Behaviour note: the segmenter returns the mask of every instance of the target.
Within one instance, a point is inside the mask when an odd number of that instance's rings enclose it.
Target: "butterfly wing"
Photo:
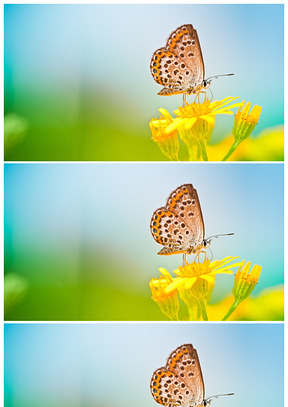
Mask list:
[[[184,92],[186,77],[191,74],[189,69],[184,70],[180,66],[180,59],[177,55],[163,47],[157,50],[153,55],[150,64],[150,70],[153,77],[155,81],[165,87],[158,94],[164,95],[165,93],[174,94],[178,94]]]
[[[172,212],[178,216],[185,224],[186,227],[191,231],[189,235],[190,245],[194,243],[197,245],[202,243],[204,236],[205,231],[204,228],[204,223],[200,203],[196,189],[194,188],[192,184],[184,184],[179,187],[174,191],[170,195],[167,200],[166,207],[167,210]]]
[[[164,367],[156,370],[153,375],[150,384],[150,390],[153,397],[156,402],[164,406],[170,407],[177,406],[189,406],[190,402],[194,400],[194,396],[192,391],[186,383],[175,373],[170,371]]]
[[[201,84],[204,78],[204,63],[200,44],[197,32],[190,23],[187,25],[183,25],[172,32],[170,36],[167,41],[166,47],[167,49],[180,57],[181,64],[184,63],[191,72],[191,77],[188,78],[190,83],[193,82],[197,85]]]
[[[159,48],[153,55],[150,64],[151,73],[155,81],[165,87],[157,94],[164,95],[168,95],[184,93],[190,88],[201,84],[204,78],[204,64],[200,45],[197,33],[194,29],[192,25],[183,25],[172,32],[167,41],[166,47]]]
[[[193,239],[193,235],[191,230],[182,219],[181,217],[174,212],[164,207],[158,209],[154,212],[150,222],[150,227],[151,233],[155,241],[161,245],[165,246],[158,254],[168,255],[173,254],[179,253],[186,252],[190,246],[191,239]]]
[[[167,361],[166,369],[172,372],[177,375],[180,379],[184,381],[188,388],[192,391],[193,399],[197,406],[201,404],[204,398],[205,389],[204,388],[204,382],[203,378],[200,364],[197,352],[195,348],[190,344],[186,344],[179,347],[174,351],[170,355]]]
[[[174,65],[175,61],[177,64],[177,56],[173,52],[169,51],[164,47],[162,47],[154,52],[151,60],[150,67],[151,73],[155,81],[161,85],[165,86],[169,83],[176,86],[177,85],[175,79],[172,78],[171,72],[171,65]]]

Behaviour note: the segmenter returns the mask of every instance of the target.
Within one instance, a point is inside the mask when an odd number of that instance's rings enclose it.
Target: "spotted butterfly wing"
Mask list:
[[[191,24],[183,25],[172,32],[167,41],[166,46],[155,51],[150,62],[150,67],[151,73],[155,81],[165,87],[157,94],[162,95],[170,95],[182,93],[197,93],[197,88],[202,87],[202,83],[204,78],[204,63],[199,39],[196,31]]]
[[[156,242],[165,246],[158,254],[164,255],[168,255],[180,253],[192,253],[197,251],[197,246],[200,247],[204,238],[204,223],[200,204],[197,192],[191,184],[184,184],[171,193],[167,201],[166,206],[158,209],[153,214],[150,224],[150,228],[152,235]]]
[[[194,242],[197,244],[201,244],[204,238],[204,223],[200,203],[196,189],[194,188],[192,184],[183,184],[170,194],[167,200],[166,207],[168,210],[172,211],[178,215],[184,222],[186,227],[190,229],[191,233],[188,239],[192,238],[189,243]],[[180,224],[181,228],[184,226]]]
[[[192,236],[191,231],[182,220],[178,215],[168,210],[164,207],[157,209],[154,213],[150,223],[150,228],[152,235],[156,242],[164,246],[158,254],[165,255],[175,254],[180,253],[184,253],[188,251],[190,247],[190,241],[187,237]]]
[[[156,402],[167,407],[178,406],[200,406],[204,398],[204,383],[197,352],[190,343],[179,347],[169,355],[166,366],[156,370],[153,375],[150,384],[150,391]]]
[[[156,370],[153,375],[150,384],[150,390],[153,397],[156,402],[162,405],[169,407],[176,406],[181,406],[183,402],[187,406],[189,401],[185,393],[185,389],[182,389],[181,385],[182,381],[180,379],[175,373],[171,372],[164,367]]]
[[[195,348],[190,344],[186,344],[179,347],[173,352],[172,352],[167,361],[166,368],[181,377],[189,387],[192,391],[196,402],[200,404],[203,400],[205,396],[204,380],[203,379],[201,368],[197,352]]]

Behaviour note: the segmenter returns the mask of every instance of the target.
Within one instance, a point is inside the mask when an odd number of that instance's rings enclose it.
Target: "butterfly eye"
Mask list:
[[[204,89],[207,85],[209,83],[205,80],[204,79],[203,84],[202,82]]]

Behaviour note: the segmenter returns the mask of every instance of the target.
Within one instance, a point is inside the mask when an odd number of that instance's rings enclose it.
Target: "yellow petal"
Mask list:
[[[209,116],[207,115],[199,116],[199,118],[204,120],[208,122],[209,124],[214,125],[215,123],[215,115],[213,114],[209,115]]]
[[[176,278],[175,278],[173,282],[166,287],[165,291],[168,293],[172,292],[173,291],[179,287],[180,286],[184,284],[186,279]]]
[[[163,269],[162,267],[158,269],[164,277],[168,280],[174,281],[173,280],[173,279],[169,272],[164,268]]]
[[[166,119],[167,123],[172,123],[173,121],[172,117],[171,116],[167,110],[163,108],[159,108],[161,109],[158,109],[161,114],[162,114],[165,119]]]
[[[208,283],[213,284],[215,280],[215,277],[208,275],[204,275],[199,278],[201,278],[207,281]]]
[[[184,125],[185,130],[187,130],[187,131],[191,129],[194,125],[196,123],[197,119],[195,116],[194,118],[186,119],[186,123]]]
[[[185,124],[186,121],[190,119],[185,119],[175,118],[172,123],[168,125],[166,129],[165,130],[166,133],[169,133],[174,131],[179,127]]]
[[[235,100],[240,97],[226,97],[228,98],[224,98],[221,102],[220,100],[219,109],[220,107],[222,108],[227,105],[234,100]],[[216,102],[214,102],[210,104],[211,108],[214,103],[215,103],[216,106]],[[217,107],[218,109],[218,106]],[[229,107],[230,109],[230,106]]]
[[[195,283],[197,281],[197,277],[191,277],[188,279],[189,278],[185,279],[188,280],[185,285],[186,290],[187,289],[190,289]]]
[[[216,265],[217,261],[212,262],[214,263],[210,263],[211,268],[215,268],[218,269],[216,268],[222,267],[226,264],[227,264],[232,261],[239,257],[240,256],[235,256],[237,257],[227,257],[222,260],[217,264]]]
[[[212,272],[208,274],[210,275],[223,274],[233,274],[233,271],[228,269],[229,268],[224,267],[223,268],[216,270],[210,271]]]

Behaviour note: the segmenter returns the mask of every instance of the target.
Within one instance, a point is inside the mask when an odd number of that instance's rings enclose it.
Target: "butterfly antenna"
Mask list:
[[[207,397],[206,401],[209,403],[213,398],[217,399],[218,397],[227,396],[233,396],[236,394],[234,393],[229,393],[225,394],[218,394],[215,396],[213,396]]]
[[[223,394],[211,396],[206,399],[206,401],[210,401],[212,398],[216,398],[224,396],[228,396],[235,395],[235,393],[229,393],[227,394]]]
[[[209,239],[221,237],[221,236],[225,236],[236,235],[233,233],[228,233],[226,234],[220,234],[208,237],[206,240],[208,241]]]
[[[216,79],[220,77],[229,76],[233,76],[234,74],[235,73],[231,73],[227,74],[224,74],[213,76],[210,77],[205,80],[208,81],[212,79]]]

